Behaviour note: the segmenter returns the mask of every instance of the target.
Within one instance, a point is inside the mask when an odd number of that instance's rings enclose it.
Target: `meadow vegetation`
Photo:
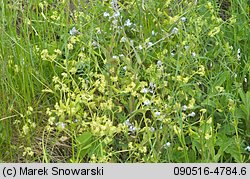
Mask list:
[[[250,162],[250,62],[249,58],[250,46],[250,0],[244,0],[101,0],[80,1],[54,0],[39,1],[35,0],[0,0],[0,7],[0,162],[7,162],[158,162]]]

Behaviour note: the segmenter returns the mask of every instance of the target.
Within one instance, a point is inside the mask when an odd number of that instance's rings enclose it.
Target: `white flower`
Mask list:
[[[140,50],[144,49],[143,48],[142,45],[139,45],[138,48]]]
[[[194,52],[192,52],[192,56],[195,57],[196,57],[196,53]]]
[[[130,20],[131,19],[127,19],[125,22],[124,26],[126,26],[130,27],[132,24]]]
[[[161,67],[163,63],[161,62],[163,61],[158,60],[157,62],[157,66],[160,67]]]
[[[142,93],[146,94],[147,92],[148,94],[148,89],[147,88],[143,88],[142,91]]]
[[[186,111],[188,107],[185,105],[183,107],[183,111]]]
[[[131,124],[128,118],[124,123],[126,126],[130,126]]]
[[[164,144],[164,148],[167,148],[171,146],[171,143],[170,142],[166,142],[168,143]]]
[[[152,36],[155,36],[156,34],[154,30],[152,30]]]
[[[187,115],[190,117],[194,117],[196,115],[195,112],[193,112]]]
[[[118,4],[117,0],[112,0],[110,3],[115,11],[119,10],[118,9]]]
[[[126,40],[125,36],[124,38],[123,36],[121,39],[121,42],[125,42]]]
[[[92,44],[93,47],[96,48],[98,47],[98,43],[95,41],[93,41]]]
[[[101,34],[101,32],[100,28],[97,28],[96,30],[96,34]]]
[[[129,125],[129,131],[134,132],[135,132],[136,128],[135,127],[131,125],[130,127]]]
[[[119,57],[115,55],[111,58],[116,59],[120,58]]]
[[[150,102],[151,101],[147,100],[142,103],[146,106],[150,105]]]
[[[157,118],[158,121],[162,121],[164,119],[160,117],[161,118]],[[162,129],[162,125],[161,128],[159,129]]]
[[[154,127],[150,127],[151,132],[155,132],[155,128]]]
[[[211,69],[213,67],[213,63],[211,61],[210,66]]]
[[[177,34],[179,32],[178,28],[175,27],[173,28],[171,33],[173,34]]]
[[[205,139],[208,140],[212,137],[212,135],[206,134],[205,135]]]
[[[104,12],[103,15],[105,17],[109,17],[111,15],[107,12]]]
[[[120,13],[121,12],[117,11],[114,13],[114,17],[119,17],[120,15]]]
[[[188,51],[190,47],[187,45],[183,48],[186,48],[184,49]]]
[[[133,133],[134,133],[138,130],[137,129],[134,125],[130,125],[132,126],[129,126],[128,130]]]
[[[115,19],[112,21],[113,25],[117,25],[118,21],[119,20]]]
[[[127,66],[124,66],[123,69],[125,72],[127,70]]]
[[[69,31],[70,35],[74,36],[80,33],[79,32],[74,26],[70,31],[70,33]]]
[[[244,149],[249,152],[250,152],[250,146],[248,146]]]
[[[175,56],[175,53],[171,52],[171,56]]]
[[[239,48],[237,51],[237,58],[240,62],[241,55],[240,57],[241,50]]]
[[[56,122],[56,126],[61,127],[59,128],[64,129],[66,125],[66,124],[62,122],[58,122],[57,124]]]
[[[156,86],[157,85],[152,82],[150,82],[149,85],[151,88],[155,88]]]
[[[155,114],[157,117],[161,115],[162,114],[158,111],[156,111]]]
[[[152,42],[148,42],[148,47],[150,47],[154,44]]]
[[[182,22],[186,22],[187,18],[185,17],[181,17],[181,20]]]

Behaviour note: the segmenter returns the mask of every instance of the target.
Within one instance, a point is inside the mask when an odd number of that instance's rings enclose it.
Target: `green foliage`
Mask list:
[[[111,1],[90,1],[86,4],[81,1],[44,1],[17,2],[3,0],[0,7],[1,18],[0,27],[0,71],[2,75],[0,83],[0,141],[0,161],[13,162],[161,162],[249,162],[250,115],[249,64],[249,5],[244,1],[232,1],[226,6],[215,1],[192,1],[154,0],[142,1],[138,0],[118,1],[117,8],[111,5]]]

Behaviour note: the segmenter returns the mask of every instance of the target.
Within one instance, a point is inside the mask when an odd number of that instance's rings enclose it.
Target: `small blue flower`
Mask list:
[[[147,92],[148,94],[148,89],[147,88],[143,88],[142,91],[142,93],[146,94]]]
[[[186,111],[188,107],[185,105],[182,107],[183,112],[184,111]]]
[[[103,15],[105,17],[109,17],[111,15],[107,12],[104,12]]]
[[[175,27],[173,28],[171,33],[174,34],[178,34],[179,31],[178,28]]]
[[[163,64],[162,61],[158,60],[157,63],[157,65],[159,68],[162,67]]]
[[[124,26],[126,26],[130,27],[132,24],[130,20],[131,19],[127,19],[125,22]]]
[[[249,152],[250,152],[250,146],[248,146],[244,149]]]
[[[146,106],[150,105],[150,102],[151,101],[147,100],[142,103]]]
[[[156,111],[155,114],[158,118],[161,114],[159,111]]]
[[[155,128],[154,127],[150,127],[150,131],[153,132],[155,132]]]
[[[195,112],[191,112],[191,113],[187,115],[190,117],[194,117],[196,115]]]
[[[187,18],[185,17],[181,17],[181,20],[182,22],[186,22]]]
[[[69,32],[71,36],[74,36],[79,34],[79,31],[74,27],[69,31],[71,32]]]
[[[170,144],[172,143],[168,142],[162,146],[165,148],[168,148],[172,145]]]
[[[121,40],[121,42],[125,42],[126,41],[126,37],[122,37]]]

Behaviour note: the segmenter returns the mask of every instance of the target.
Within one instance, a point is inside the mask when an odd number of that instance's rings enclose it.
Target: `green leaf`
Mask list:
[[[234,135],[235,134],[235,130],[234,126],[233,126],[229,124],[225,124],[220,128],[219,132],[223,134],[230,135]]]
[[[221,74],[219,79],[215,81],[213,85],[214,87],[219,86],[221,86],[229,77],[230,79],[230,72],[226,71]]]
[[[90,141],[92,136],[91,132],[85,132],[83,133],[79,136],[77,138],[77,143],[83,145],[87,143],[89,142],[87,141]]]
[[[233,159],[237,162],[242,162],[241,159],[241,152],[238,150],[236,141],[235,137],[229,137],[224,134],[220,133],[219,135],[218,133],[218,138],[216,142],[216,145],[220,147],[219,151],[218,152],[215,157],[215,161],[218,161],[221,155],[222,156],[224,152],[225,153],[230,154]]]
[[[82,158],[87,154],[89,149],[90,149],[92,140],[92,133],[90,132],[85,132],[83,133],[79,136],[76,138],[77,146],[78,156]]]

